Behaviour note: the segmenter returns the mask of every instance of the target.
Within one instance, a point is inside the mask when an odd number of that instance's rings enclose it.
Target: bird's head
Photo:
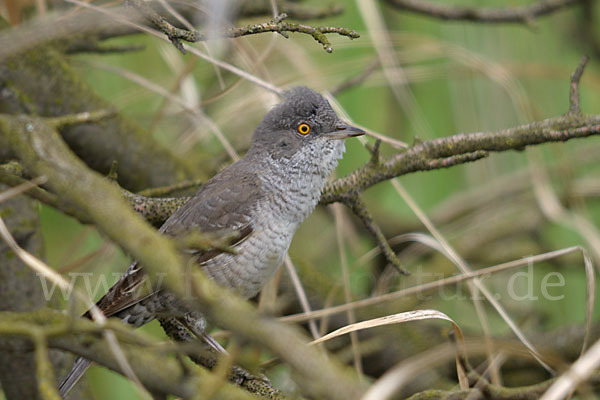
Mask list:
[[[335,113],[325,98],[318,93],[306,87],[296,87],[284,93],[284,101],[277,105],[266,114],[254,133],[252,146],[268,150],[273,156],[290,158],[299,151],[310,147],[313,152],[321,150],[328,152],[333,148],[343,148],[342,143],[345,138],[362,135],[366,133],[360,129],[344,123]]]

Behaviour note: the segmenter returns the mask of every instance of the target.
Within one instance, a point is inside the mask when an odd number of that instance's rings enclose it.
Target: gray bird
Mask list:
[[[220,252],[213,250],[190,250],[186,251],[211,279],[247,298],[255,296],[282,263],[296,230],[311,213],[319,201],[323,187],[345,151],[344,138],[365,134],[362,130],[348,125],[339,119],[327,101],[318,93],[305,87],[297,87],[284,94],[284,101],[269,111],[255,130],[250,148],[244,157],[213,177],[163,224],[159,232],[176,237],[195,231],[211,233],[228,232],[234,237],[232,244],[236,254]],[[219,344],[203,333],[205,321],[200,314],[185,308],[172,293],[158,288],[149,290],[143,268],[134,261],[116,284],[96,304],[107,317],[114,316],[137,327],[149,322],[157,317],[175,317],[218,349]],[[90,365],[90,361],[80,357],[72,369],[59,386],[60,394],[64,397]]]

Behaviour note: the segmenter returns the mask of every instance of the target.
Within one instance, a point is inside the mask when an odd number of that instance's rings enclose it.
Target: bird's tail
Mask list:
[[[59,390],[60,396],[64,399],[65,397],[73,387],[79,380],[90,366],[92,362],[82,357],[78,357],[75,362],[72,368],[62,381],[59,386]]]

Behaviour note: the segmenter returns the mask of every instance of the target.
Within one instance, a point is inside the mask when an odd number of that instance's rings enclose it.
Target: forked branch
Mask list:
[[[331,53],[332,49],[331,44],[325,34],[334,33],[354,39],[361,37],[356,31],[341,27],[329,27],[325,26],[313,27],[308,25],[286,22],[287,14],[283,13],[278,16],[274,19],[268,22],[260,24],[255,24],[233,28],[218,32],[213,32],[205,33],[194,30],[181,29],[174,26],[145,3],[141,0],[128,0],[128,3],[141,12],[144,17],[158,29],[167,35],[170,41],[184,54],[185,50],[181,41],[194,42],[204,41],[216,38],[232,38],[268,32],[276,32],[287,38],[289,32],[296,32],[311,35],[316,41],[320,43],[327,52]]]

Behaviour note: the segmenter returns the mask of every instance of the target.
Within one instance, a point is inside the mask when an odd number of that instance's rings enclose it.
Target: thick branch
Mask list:
[[[338,179],[326,186],[321,197],[321,204],[327,204],[343,200],[363,191],[369,187],[380,182],[413,172],[444,168],[463,163],[473,161],[485,156],[489,152],[500,152],[510,150],[521,150],[527,146],[551,142],[562,142],[572,139],[585,137],[600,134],[600,115],[587,116],[568,114],[563,116],[548,119],[495,132],[482,132],[463,134],[422,142],[394,156],[388,160],[376,165],[369,163],[345,177]]]
[[[137,213],[141,215],[150,223],[155,226],[160,226],[173,212],[187,201],[190,197],[171,197],[167,198],[159,197],[149,197],[140,195],[121,189],[123,195]],[[30,197],[59,210],[66,214],[75,218],[80,222],[86,224],[93,223],[88,215],[59,196],[40,187],[36,187],[29,190],[26,194]],[[22,166],[15,161],[0,165],[0,183],[12,186],[16,186],[27,181]],[[157,188],[159,192],[166,190],[170,187],[177,186],[187,187],[189,184],[185,182],[178,185]],[[147,191],[151,192],[152,188]]]
[[[102,329],[90,321],[84,319],[73,321],[67,315],[49,310],[42,310],[30,313],[0,313],[0,337],[14,339],[5,341],[0,349],[4,351],[10,350],[26,353],[37,348],[38,344],[31,339],[41,338],[49,347],[64,350],[84,357],[118,372],[122,372],[119,362],[115,358],[113,353],[100,333]],[[199,369],[189,366],[185,368],[165,351],[159,351],[158,344],[145,340],[131,332],[129,327],[119,326],[120,335],[126,334],[120,342],[120,347],[137,376],[146,388],[159,393],[172,394],[188,399],[195,393],[201,393],[204,388],[215,384],[215,377],[201,373]],[[220,388],[220,393],[223,397],[249,400],[255,398],[247,393],[223,382]],[[156,345],[156,351],[147,351]]]
[[[537,17],[551,14],[565,7],[579,3],[582,0],[542,0],[528,6],[497,8],[487,8],[460,6],[451,6],[440,3],[435,3],[424,0],[386,0],[388,4],[399,9],[445,20],[456,20],[487,23],[530,23]]]
[[[70,147],[92,168],[103,173],[108,172],[114,160],[118,160],[120,184],[133,191],[153,186],[159,186],[192,177],[191,172],[183,162],[175,157],[165,148],[156,143],[148,134],[133,122],[119,115],[92,122],[61,128],[61,134]],[[0,113],[15,114],[36,112],[35,114],[50,117],[59,117],[66,114],[75,115],[97,110],[110,109],[110,105],[94,93],[62,59],[62,55],[52,49],[41,46],[33,50],[10,59],[0,56],[0,85],[4,93],[0,98]],[[12,29],[6,29],[0,35],[0,54],[4,51],[2,42],[7,39],[5,32],[17,33]],[[7,159],[11,154],[5,154],[8,147],[3,145],[0,137],[0,157]]]

